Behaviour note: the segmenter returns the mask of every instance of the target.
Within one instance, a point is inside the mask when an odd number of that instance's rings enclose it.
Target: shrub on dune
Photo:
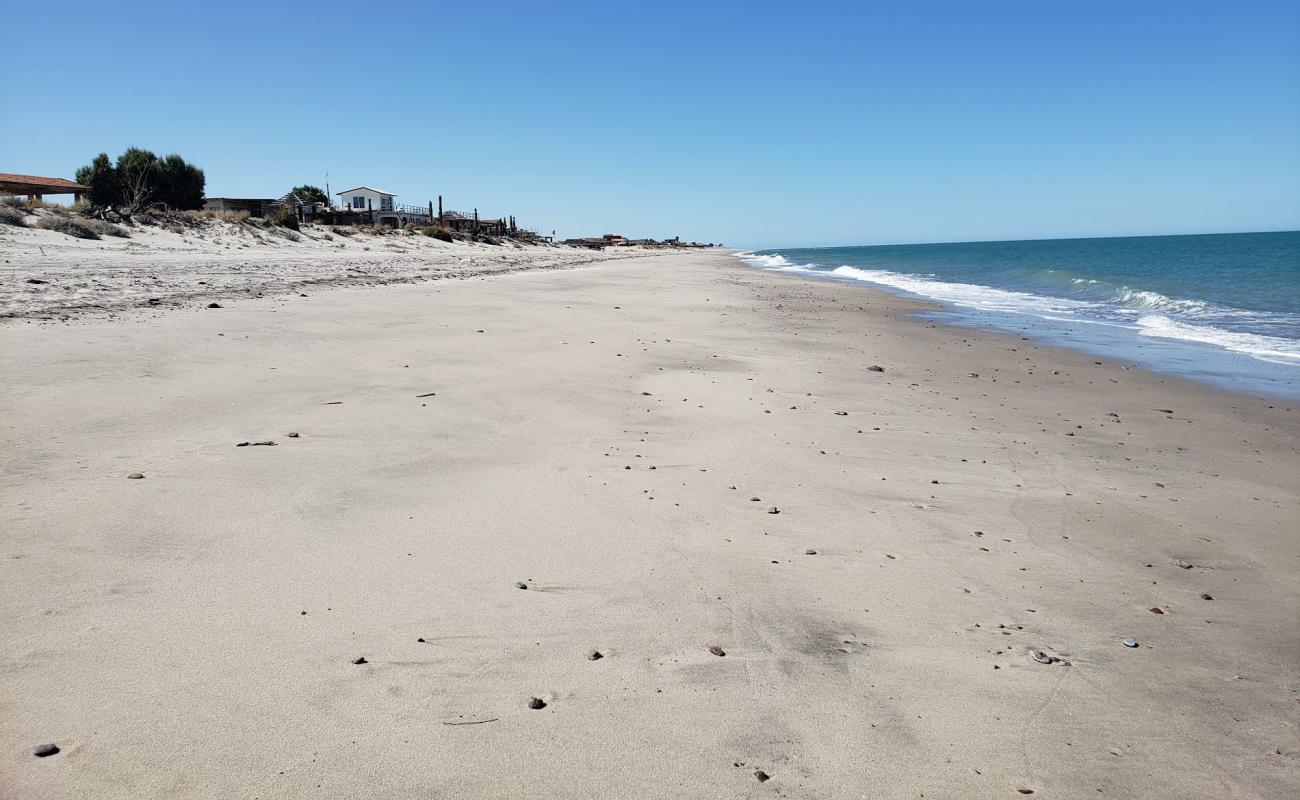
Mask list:
[[[82,221],[73,219],[69,217],[56,215],[57,216],[43,216],[37,222],[36,227],[61,233],[78,238],[87,239],[99,239],[101,235]]]
[[[0,224],[21,227],[25,227],[25,214],[18,208],[5,204],[7,205],[0,205]]]
[[[110,236],[122,238],[129,238],[129,233],[124,228],[106,221],[92,218],[77,221],[81,224],[87,227],[98,235],[105,236]]]

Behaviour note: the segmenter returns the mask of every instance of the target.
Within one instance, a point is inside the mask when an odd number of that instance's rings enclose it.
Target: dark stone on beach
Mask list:
[[[26,279],[26,283],[31,284],[47,284],[48,281],[40,279],[34,278]]]
[[[513,584],[515,588],[523,590],[527,590],[528,586],[525,582],[517,581]]]
[[[721,647],[714,645],[716,646],[709,646],[708,651],[715,656],[722,657],[726,655],[726,653]]]
[[[543,699],[536,697],[530,697],[527,702],[528,708],[535,710],[543,709],[548,705]]]
[[[245,447],[250,445],[250,442],[246,441],[235,444],[237,448],[238,447]]]
[[[868,371],[884,373],[884,368],[878,365],[874,365],[867,367]]]
[[[50,743],[45,743],[34,746],[31,751],[34,756],[41,758],[52,756],[60,752],[60,748],[56,744]]]
[[[587,660],[593,661],[602,659],[605,655],[598,650],[590,650],[586,656]]]
[[[818,553],[819,552],[814,549],[807,549],[805,552],[806,555],[817,555]]]
[[[127,479],[142,479],[146,476],[142,473],[134,472],[127,475]]]
[[[751,503],[752,502],[760,502],[762,498],[755,496],[754,496],[750,498]]]
[[[288,438],[299,438],[300,434],[297,432],[290,432],[286,434],[287,439]]]
[[[768,509],[767,513],[772,514],[777,514],[781,513],[779,507],[773,506]]]
[[[1059,659],[1040,650],[1035,649],[1030,652],[1030,655],[1036,662],[1049,665],[1055,663]]]
[[[1203,593],[1200,595],[1201,599],[1209,601],[1209,600],[1213,600],[1213,596],[1207,593]]]
[[[651,392],[645,391],[644,391],[640,394],[643,396],[652,396]]]
[[[364,656],[359,656],[354,658],[351,663],[355,665],[363,665],[369,662],[367,660]]]
[[[214,302],[207,305],[206,307],[210,309],[219,309],[224,307],[219,304]]]
[[[849,412],[841,411],[837,411],[836,410],[835,415],[842,416],[847,416]]]
[[[1020,788],[1016,790],[1021,794],[1028,795],[1034,794],[1034,790],[1025,788]]]
[[[1148,610],[1152,613],[1163,615],[1165,612],[1158,607],[1153,607]]]
[[[1185,560],[1178,560],[1175,564],[1182,569],[1191,570],[1195,565]]]
[[[770,775],[761,769],[754,770],[754,776],[760,783],[768,781],[770,779]]]

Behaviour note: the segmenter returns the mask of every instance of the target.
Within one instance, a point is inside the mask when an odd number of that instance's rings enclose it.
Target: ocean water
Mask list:
[[[737,254],[752,266],[850,283],[863,283],[940,303],[945,310],[935,315],[949,322],[1010,330],[1034,339],[1140,364],[1153,370],[1209,382],[1250,393],[1300,399],[1300,232],[1254,233],[767,250]]]

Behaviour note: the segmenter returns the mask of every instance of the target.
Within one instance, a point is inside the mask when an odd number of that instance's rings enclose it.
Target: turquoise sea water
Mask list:
[[[1300,232],[1255,233],[768,250],[738,254],[750,265],[850,283],[864,283],[940,302],[947,310],[939,315],[959,324],[990,325],[1045,341],[1137,363],[1155,370],[1209,382],[1252,393],[1300,399]]]

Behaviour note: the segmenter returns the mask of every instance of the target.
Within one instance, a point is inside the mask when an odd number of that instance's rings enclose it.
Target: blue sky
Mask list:
[[[0,0],[6,30],[6,67],[0,76],[0,171],[68,176],[100,150],[114,154],[131,145],[181,154],[206,170],[210,196],[278,196],[294,184],[330,181],[334,191],[363,183],[394,191],[400,202],[423,203],[442,193],[449,208],[516,215],[521,222],[568,236],[617,232],[638,236],[672,236],[754,247],[1296,229],[1300,218],[1300,2],[872,2],[838,3],[695,2],[405,3],[389,7],[356,2],[212,3]]]

